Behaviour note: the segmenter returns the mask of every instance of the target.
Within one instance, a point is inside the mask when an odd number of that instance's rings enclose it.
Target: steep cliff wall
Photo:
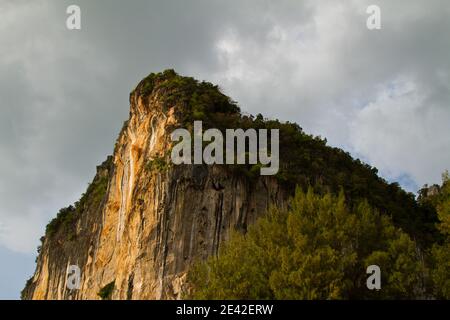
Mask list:
[[[88,192],[83,202],[72,212],[67,228],[59,226],[52,234],[46,234],[38,259],[36,271],[24,290],[23,297],[29,299],[98,299],[98,291],[113,280],[115,284],[111,299],[175,299],[180,297],[187,269],[194,261],[217,253],[219,246],[229,235],[231,229],[245,229],[272,204],[281,205],[288,197],[273,177],[262,177],[251,180],[235,173],[222,166],[185,165],[156,167],[148,164],[154,159],[167,163],[171,146],[170,132],[181,123],[175,105],[167,104],[164,90],[155,90],[143,95],[144,82],[130,95],[130,118],[126,123],[117,141],[114,155],[98,168],[92,189],[96,189],[101,180],[107,182],[104,194]],[[66,289],[67,269],[70,265],[78,265],[81,270],[81,286],[79,290]]]

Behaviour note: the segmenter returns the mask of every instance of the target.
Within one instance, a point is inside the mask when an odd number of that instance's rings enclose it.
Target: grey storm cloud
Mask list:
[[[128,113],[128,93],[148,73],[173,67],[179,73],[216,83],[239,104],[244,111],[297,122],[308,132],[326,137],[331,145],[343,147],[354,155],[379,168],[382,175],[391,180],[400,179],[410,191],[425,183],[438,183],[441,172],[450,167],[450,58],[450,3],[445,0],[426,1],[330,1],[269,1],[265,0],[237,1],[195,0],[186,1],[52,0],[0,0],[0,246],[9,252],[33,253],[47,222],[63,207],[78,199],[95,173],[95,166],[112,152],[115,139]],[[80,5],[82,15],[82,30],[68,31],[65,25],[66,7],[72,4]],[[366,28],[366,9],[372,3],[381,7],[382,30],[370,31]]]

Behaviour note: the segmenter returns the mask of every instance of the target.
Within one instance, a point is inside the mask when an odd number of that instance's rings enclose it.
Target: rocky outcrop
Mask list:
[[[100,166],[92,184],[93,188],[102,181],[108,182],[103,193],[89,191],[70,221],[70,227],[61,228],[52,235],[46,235],[38,257],[36,271],[22,293],[25,299],[99,299],[98,292],[108,284],[114,282],[111,299],[179,299],[185,287],[186,272],[194,261],[216,254],[233,229],[244,230],[267,210],[270,205],[281,205],[286,202],[287,194],[273,177],[258,177],[253,179],[237,174],[223,166],[185,165],[169,165],[170,133],[181,123],[176,101],[171,106],[163,96],[169,94],[161,90],[154,90],[143,94],[145,83],[141,83],[130,96],[130,117],[119,135],[113,156]],[[68,290],[67,285],[67,273],[69,265],[77,265],[81,271],[81,281],[79,290]],[[168,164],[157,167],[149,165],[155,158]]]
[[[40,249],[35,273],[21,294],[24,299],[96,299],[100,298],[123,299],[179,299],[187,289],[186,276],[189,267],[196,261],[215,255],[234,229],[244,232],[270,205],[284,206],[297,186],[304,189],[314,186],[316,192],[344,193],[350,205],[366,201],[381,213],[389,215],[396,226],[407,232],[425,249],[436,240],[436,211],[426,203],[418,202],[395,183],[389,183],[377,175],[377,169],[352,158],[349,154],[340,149],[327,146],[326,140],[306,134],[297,124],[266,119],[259,115],[254,117],[241,114],[236,104],[218,90],[217,86],[178,75],[171,69],[162,73],[148,75],[130,95],[130,115],[119,135],[113,153],[97,170],[97,174],[87,191],[75,205],[61,210],[55,219],[49,223]],[[204,129],[213,127],[223,131],[228,128],[279,129],[280,167],[276,176],[259,176],[261,165],[175,165],[169,160],[173,145],[170,136],[175,128],[183,127],[191,131],[194,120],[203,120]],[[73,265],[80,269],[80,287],[76,290],[68,289],[68,274]]]

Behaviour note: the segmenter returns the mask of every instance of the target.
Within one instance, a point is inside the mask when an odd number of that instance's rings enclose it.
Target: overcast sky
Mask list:
[[[0,298],[17,298],[26,280],[33,273],[35,251],[46,224],[59,209],[77,200],[95,173],[95,166],[111,154],[117,134],[129,112],[128,95],[138,81],[151,72],[172,68],[181,74],[216,83],[247,112],[297,122],[309,133],[326,137],[331,145],[341,147],[379,169],[382,176],[391,181],[398,181],[409,191],[415,191],[425,183],[438,183],[442,172],[450,167],[450,6],[449,0],[323,1],[255,1],[205,0],[198,1],[48,0],[0,0]],[[66,27],[66,7],[71,4],[80,5],[82,29],[69,31]],[[381,7],[381,30],[367,30],[367,8],[372,3]]]

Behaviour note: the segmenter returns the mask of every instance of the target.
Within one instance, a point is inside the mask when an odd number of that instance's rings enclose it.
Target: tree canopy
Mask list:
[[[230,240],[221,249],[218,257],[211,257],[205,262],[198,262],[190,271],[188,279],[191,290],[188,297],[202,299],[342,299],[411,298],[424,296],[425,292],[423,277],[426,270],[421,261],[416,245],[405,232],[394,226],[390,218],[380,214],[364,200],[352,205],[347,204],[343,191],[337,197],[329,193],[321,194],[315,193],[311,187],[305,192],[298,188],[287,209],[273,208],[244,234],[233,233]],[[366,269],[369,265],[378,265],[381,270],[381,290],[368,290],[366,283],[367,276]]]

